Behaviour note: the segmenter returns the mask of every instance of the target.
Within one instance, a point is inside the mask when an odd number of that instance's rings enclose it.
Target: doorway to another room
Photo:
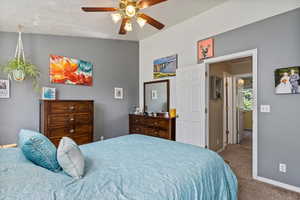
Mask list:
[[[251,186],[254,177],[256,179],[257,169],[257,151],[256,147],[257,141],[257,137],[256,121],[257,109],[255,97],[257,93],[257,86],[255,83],[257,76],[257,61],[253,55],[251,56],[248,55],[243,57],[222,59],[216,62],[212,61],[207,64],[207,109],[207,144],[208,148],[219,153],[223,158],[231,167],[240,181],[244,181]],[[255,139],[253,142],[253,135]]]
[[[220,152],[224,150],[228,144],[244,144],[252,148],[252,130],[253,90],[252,67],[252,57],[245,57],[236,59],[209,64],[208,77],[208,93],[209,98],[208,103],[208,148],[215,151]]]

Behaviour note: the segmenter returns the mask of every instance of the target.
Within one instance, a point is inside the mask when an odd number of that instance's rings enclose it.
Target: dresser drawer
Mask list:
[[[92,131],[92,126],[88,124],[86,125],[76,125],[74,133],[71,135],[90,135]]]
[[[75,136],[67,136],[69,137],[75,141],[77,145],[81,145],[93,142],[93,139],[91,137],[87,136],[73,137]],[[57,148],[62,137],[58,137],[60,138],[50,138],[51,141]]]
[[[80,102],[76,104],[76,111],[79,112],[90,112],[92,109],[92,103],[88,102]]]
[[[75,134],[75,128],[73,127],[63,127],[61,128],[49,128],[47,136],[48,135],[51,139],[52,137],[56,138],[59,137],[68,136],[74,134]]]
[[[92,117],[90,113],[78,113],[80,114],[75,114],[75,120],[76,124],[90,124],[92,121]]]
[[[75,112],[76,110],[76,103],[74,102],[51,102],[49,106],[49,112],[52,113],[56,114],[57,113],[62,113],[62,114]]]
[[[157,133],[158,133],[158,137],[166,139],[171,139],[168,131],[164,130],[158,130]]]
[[[141,117],[137,116],[130,116],[129,121],[130,124],[141,125],[143,124],[143,119]]]
[[[89,136],[77,136],[79,137],[75,136],[71,136],[71,138],[77,143],[75,144],[81,145],[93,142],[93,139]]]
[[[48,123],[49,127],[68,127],[74,123],[75,119],[73,114],[50,114],[48,117]]]
[[[157,130],[153,128],[145,128],[144,130],[144,134],[150,136],[159,137],[159,133],[158,130]]]
[[[143,133],[144,132],[144,128],[140,126],[134,125],[136,126],[131,126],[130,129],[130,133]]]
[[[92,131],[92,126],[88,124],[89,125],[70,125],[69,127],[55,128],[49,128],[48,134],[46,134],[50,137],[58,137],[69,136],[86,135],[91,135]]]

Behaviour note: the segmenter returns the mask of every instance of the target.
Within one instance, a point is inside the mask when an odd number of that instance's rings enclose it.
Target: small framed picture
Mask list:
[[[1,98],[5,99],[10,98],[10,84],[9,80],[6,80],[0,79],[0,98]]]
[[[157,90],[152,90],[151,93],[151,99],[154,100],[158,98]]]
[[[123,88],[114,88],[114,98],[117,99],[123,99]]]
[[[214,40],[213,38],[209,38],[209,39],[198,41],[197,47],[198,51],[198,62],[199,64],[202,60],[213,57],[214,55]]]
[[[275,70],[275,90],[276,94],[300,94],[300,66],[294,66],[296,67],[280,68]]]
[[[55,88],[43,87],[42,90],[42,99],[45,100],[55,100],[56,98],[56,90]]]

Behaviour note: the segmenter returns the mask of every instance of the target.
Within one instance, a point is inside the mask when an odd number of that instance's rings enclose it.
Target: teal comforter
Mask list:
[[[55,173],[37,166],[26,160],[18,148],[12,149],[4,149],[0,150],[0,200],[120,200],[237,200],[237,181],[235,176],[227,164],[214,152],[194,146],[141,135],[131,135],[80,146],[86,159],[86,163],[85,176],[79,180],[75,180],[63,173]]]

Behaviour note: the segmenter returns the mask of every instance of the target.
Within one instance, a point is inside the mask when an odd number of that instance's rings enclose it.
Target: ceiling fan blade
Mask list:
[[[86,12],[111,12],[119,10],[117,8],[101,7],[82,7],[82,10]]]
[[[137,5],[138,5],[139,8],[142,9],[152,6],[156,4],[158,4],[166,1],[168,0],[140,0]]]
[[[149,24],[160,30],[164,28],[165,26],[165,25],[156,20],[149,16],[145,14],[142,13],[138,16],[146,20],[148,24]]]
[[[123,18],[120,28],[119,34],[124,35],[128,32],[125,30],[125,26],[128,20],[127,18]]]

